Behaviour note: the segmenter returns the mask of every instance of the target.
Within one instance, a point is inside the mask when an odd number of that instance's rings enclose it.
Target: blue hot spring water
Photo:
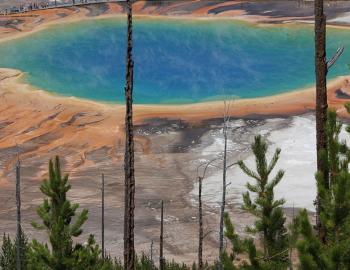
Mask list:
[[[302,25],[278,26],[259,26],[241,22],[224,20],[136,19],[134,26],[135,94],[135,102],[141,104],[179,104],[231,98],[248,98],[272,95],[313,85],[314,79],[313,57],[314,53],[312,26]],[[114,19],[94,20],[53,26],[25,37],[0,43],[0,67],[16,68],[26,72],[25,80],[35,86],[60,95],[71,96],[107,102],[122,102],[124,98],[126,35],[126,26],[125,19]],[[328,51],[330,56],[340,45],[345,45],[345,52],[329,74],[330,78],[349,73],[348,66],[350,62],[350,30],[328,29]]]

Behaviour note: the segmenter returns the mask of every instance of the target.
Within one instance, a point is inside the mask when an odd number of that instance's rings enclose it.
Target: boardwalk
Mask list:
[[[14,6],[10,8],[0,10],[0,15],[8,15],[15,14],[24,13],[37,10],[42,10],[59,8],[63,8],[75,6],[83,6],[87,5],[104,3],[121,2],[125,2],[125,0],[70,0],[68,1],[52,0],[50,1],[32,2],[17,6]]]

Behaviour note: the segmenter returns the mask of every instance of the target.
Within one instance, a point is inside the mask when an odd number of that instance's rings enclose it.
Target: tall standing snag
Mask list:
[[[161,202],[161,220],[160,237],[160,247],[159,264],[159,268],[160,270],[164,270],[164,266],[163,249],[163,222],[164,216],[163,199]]]
[[[316,86],[316,138],[317,160],[317,171],[322,174],[324,181],[324,185],[326,189],[329,189],[329,172],[322,155],[326,155],[327,149],[327,139],[326,128],[328,104],[327,97],[327,74],[330,68],[332,67],[343,52],[344,46],[340,47],[329,61],[326,60],[326,16],[324,13],[324,7],[323,0],[315,0],[314,4],[315,14],[315,64]],[[316,219],[316,225],[319,238],[325,240],[325,230],[320,218],[321,207],[319,191],[316,200],[316,208],[317,212]]]
[[[20,162],[19,157],[16,164],[16,197],[17,217],[17,224],[16,243],[16,268],[17,270],[21,270],[22,248],[21,246],[22,242],[21,236],[22,238],[21,229],[21,206],[20,177]]]
[[[214,162],[218,159],[214,159],[204,164],[202,164],[197,167],[197,177],[199,186],[198,191],[198,226],[199,224],[198,233],[199,237],[198,238],[198,270],[203,270],[203,242],[205,235],[204,237],[203,220],[203,216],[202,195],[202,189],[203,179],[205,178],[207,170],[208,170],[209,166],[211,166],[213,162]],[[203,173],[202,175],[199,175],[199,171],[202,166],[204,166]]]
[[[314,4],[315,14],[315,64],[316,86],[316,138],[317,160],[317,170],[322,173],[325,180],[327,179],[327,169],[325,165],[322,161],[321,154],[322,151],[326,151],[327,147],[327,142],[325,126],[327,119],[327,110],[328,106],[327,101],[327,82],[326,78],[327,74],[326,49],[326,17],[324,13],[323,0],[315,0]],[[320,208],[319,193],[317,196],[317,229],[320,238],[324,237],[322,231],[322,227],[320,219]]]
[[[126,82],[125,93],[126,103],[125,126],[125,158],[124,162],[125,180],[125,199],[124,222],[124,270],[134,270],[135,267],[134,262],[135,257],[134,242],[134,211],[135,205],[134,201],[135,189],[134,160],[134,149],[133,126],[133,67],[134,65],[132,57],[132,0],[127,0],[127,8],[128,12],[127,17],[127,45],[126,68]]]
[[[102,256],[104,259],[105,255],[105,251],[104,232],[105,222],[104,217],[105,219],[104,212],[105,207],[104,202],[104,174],[102,174],[102,184],[101,193],[102,191],[101,198],[102,202],[101,217],[101,229],[102,247]]]
[[[153,247],[154,243],[152,239],[151,241],[150,252],[150,258],[152,266],[153,269],[153,263],[154,265],[153,260]]]
[[[199,204],[198,202],[199,218],[199,237],[198,256],[198,270],[203,270],[203,227],[203,221],[202,202],[202,182],[203,178],[200,176],[198,177],[199,189],[198,198]]]
[[[222,260],[221,256],[224,250],[224,217],[226,202],[226,190],[227,186],[226,182],[227,168],[227,143],[228,129],[228,125],[230,120],[229,113],[230,107],[230,103],[226,103],[226,101],[225,100],[224,107],[224,117],[223,130],[224,142],[223,163],[223,172],[222,193],[222,198],[220,215],[219,234],[219,259],[220,257],[219,269],[222,269],[223,265],[222,264]]]

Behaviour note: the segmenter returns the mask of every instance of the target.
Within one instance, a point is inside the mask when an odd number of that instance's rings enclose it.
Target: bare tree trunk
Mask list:
[[[152,239],[151,243],[150,252],[150,258],[152,266],[152,270],[153,268],[153,263],[154,265],[153,258],[153,247],[154,243]]]
[[[289,236],[289,270],[293,270],[293,262],[292,258],[293,254],[293,242],[291,241],[292,233],[290,233]],[[293,202],[292,215],[292,219],[294,222],[295,218],[295,209],[294,204]]]
[[[198,196],[199,204],[199,238],[198,257],[198,270],[203,270],[203,222],[202,203],[202,177],[198,177],[199,185],[199,192]]]
[[[207,171],[210,166],[214,162],[218,159],[216,158],[204,164],[202,164],[197,167],[197,175],[199,186],[198,193],[198,197],[199,205],[198,203],[199,217],[199,236],[198,257],[198,266],[199,270],[203,270],[203,241],[205,237],[204,233],[203,224],[203,220],[202,199],[202,189],[203,179],[205,178],[206,174]],[[200,169],[203,168],[203,173],[200,177]]]
[[[222,191],[222,195],[221,210],[220,214],[219,243],[219,257],[220,261],[219,265],[219,269],[222,269],[222,253],[224,250],[223,239],[224,241],[224,217],[226,202],[226,191],[227,183],[226,185],[227,164],[227,133],[229,117],[228,115],[229,111],[229,104],[228,107],[225,101],[224,116],[224,125],[223,130],[224,142],[223,163],[223,174]]]
[[[323,174],[325,183],[327,183],[328,173],[325,164],[324,165],[320,156],[320,152],[327,150],[327,142],[325,126],[327,119],[327,110],[328,106],[327,99],[327,82],[326,78],[327,74],[326,47],[326,17],[323,8],[323,0],[315,0],[314,6],[315,10],[315,63],[316,85],[316,131],[317,163],[317,170]],[[317,202],[316,209],[317,207],[317,218],[316,218],[318,234],[320,239],[324,239],[325,235],[324,229],[320,220],[320,207],[319,193],[316,200]]]
[[[20,160],[18,159],[16,166],[16,197],[17,217],[17,224],[16,251],[16,268],[17,270],[21,270],[22,250],[22,242],[21,217],[21,196],[20,175]]]
[[[163,223],[164,219],[163,212],[163,199],[161,202],[161,220],[160,237],[160,247],[159,264],[159,268],[160,270],[164,270],[164,266],[163,249]]]
[[[102,255],[104,259],[105,257],[105,241],[104,236],[105,218],[104,211],[105,207],[104,202],[105,204],[104,191],[104,187],[105,183],[104,182],[104,174],[102,174],[102,205],[101,222],[101,229],[102,247]]]
[[[134,239],[134,211],[135,205],[134,201],[135,191],[134,158],[134,149],[133,126],[133,67],[134,65],[132,57],[132,5],[131,0],[127,0],[128,13],[127,25],[128,23],[127,38],[127,55],[126,60],[127,64],[126,75],[126,82],[125,93],[126,103],[125,126],[125,134],[126,138],[125,147],[125,159],[124,163],[125,179],[125,201],[124,224],[124,270],[134,270],[135,267],[134,262],[135,258]]]

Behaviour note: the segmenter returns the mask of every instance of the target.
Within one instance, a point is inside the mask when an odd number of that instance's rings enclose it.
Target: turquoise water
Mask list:
[[[249,98],[276,94],[312,85],[314,80],[313,55],[313,28],[309,26],[292,26],[262,27],[239,22],[220,20],[206,21],[159,19],[137,19],[134,25],[135,103],[184,103],[223,99],[227,97]],[[58,94],[110,102],[121,102],[124,98],[124,74],[126,26],[124,19],[109,19],[59,25],[23,38],[0,44],[0,67],[16,68],[26,72],[26,81],[38,87]],[[345,45],[345,52],[329,74],[329,78],[349,73],[347,65],[350,61],[350,31],[329,29],[328,34],[328,45],[329,53],[333,53],[340,44]]]

